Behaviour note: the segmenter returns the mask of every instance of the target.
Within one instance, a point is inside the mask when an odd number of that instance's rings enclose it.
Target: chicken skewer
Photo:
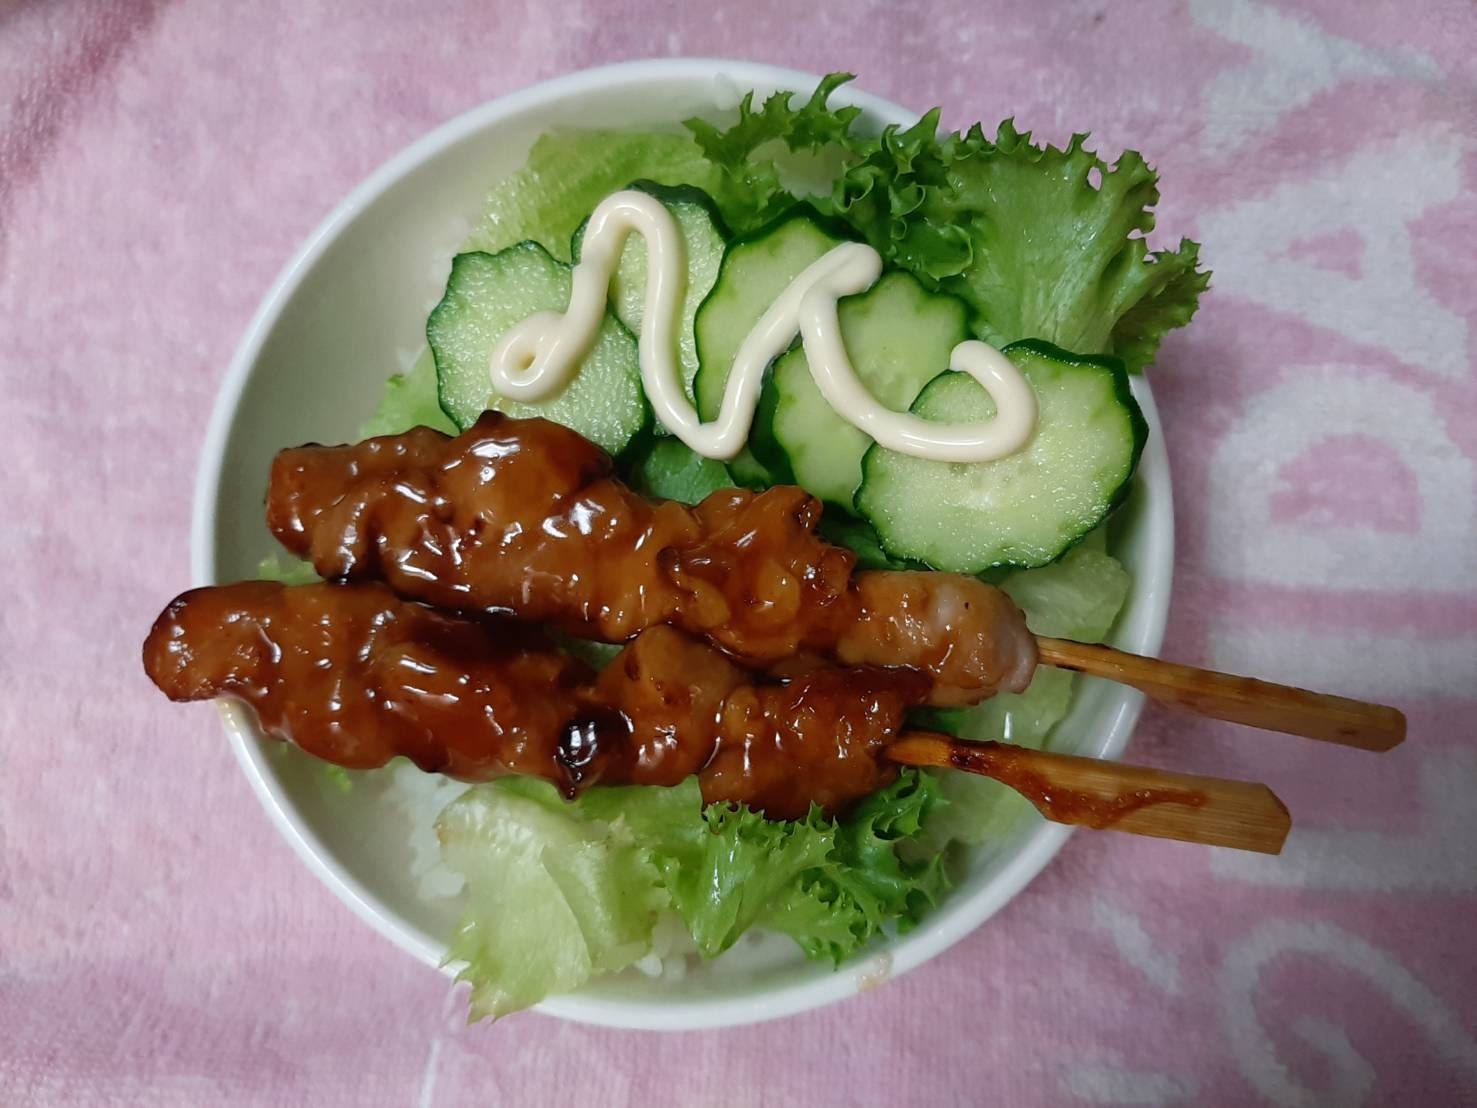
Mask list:
[[[452,608],[508,611],[590,638],[623,643],[648,627],[666,623],[707,641],[747,667],[791,674],[822,663],[913,668],[930,676],[929,705],[973,704],[1000,692],[1025,689],[1039,661],[1127,683],[1155,698],[1209,716],[1373,750],[1386,750],[1404,740],[1405,719],[1393,709],[1158,661],[1094,646],[1032,637],[1020,611],[1004,593],[970,576],[926,571],[855,572],[855,555],[814,535],[822,506],[800,488],[777,486],[758,494],[739,489],[716,492],[696,507],[646,500],[616,480],[611,458],[575,432],[544,420],[517,420],[491,411],[455,439],[425,427],[344,447],[309,446],[281,451],[273,465],[267,503],[268,524],[280,541],[330,579],[383,580],[402,596]]]
[[[280,452],[271,468],[267,520],[276,538],[330,579],[383,580],[402,596],[447,608],[504,611],[590,639],[621,643],[660,623],[708,641],[748,668],[791,673],[821,664],[908,667],[930,676],[929,704],[958,706],[1027,687],[1037,661],[1036,645],[1018,608],[1002,593],[968,576],[928,572],[854,573],[855,555],[814,535],[822,505],[801,489],[723,490],[696,506],[647,500],[617,481],[610,456],[568,428],[540,419],[516,420],[488,411],[472,429],[453,439],[426,428],[345,447],[304,447]]]
[[[742,802],[777,819],[802,818],[814,802],[830,812],[881,788],[896,776],[896,768],[877,754],[898,731],[905,710],[926,696],[927,678],[906,669],[825,668],[782,683],[760,684],[717,650],[661,624],[640,634],[600,672],[518,620],[444,613],[397,597],[383,584],[285,586],[265,581],[187,591],[163,611],[144,645],[145,672],[172,700],[236,697],[252,707],[267,735],[292,742],[316,757],[350,768],[375,768],[402,754],[423,769],[472,782],[515,774],[544,777],[571,795],[594,782],[672,786],[697,773],[706,802]]]
[[[814,803],[831,812],[886,785],[900,764],[945,765],[991,776],[1022,792],[1049,820],[1275,852],[1287,834],[1287,812],[1265,786],[1174,775],[990,743],[968,744],[924,732],[898,734],[905,710],[926,696],[928,679],[907,669],[821,668],[777,684],[760,684],[713,648],[664,625],[641,632],[600,674],[540,634],[506,618],[450,615],[398,598],[382,584],[285,586],[266,582],[248,582],[185,592],[162,612],[143,647],[145,670],[174,701],[231,696],[252,706],[265,733],[351,769],[378,767],[400,754],[426,770],[477,782],[516,772],[550,779],[570,795],[593,782],[673,785],[696,772],[705,802],[745,803],[773,818],[801,818]]]

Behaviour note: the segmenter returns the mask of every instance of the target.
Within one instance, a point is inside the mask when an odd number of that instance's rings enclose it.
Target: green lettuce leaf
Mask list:
[[[968,229],[972,250],[968,266],[939,285],[962,296],[976,308],[983,337],[998,345],[1026,337],[1042,338],[1076,352],[1117,354],[1135,372],[1150,363],[1165,332],[1190,320],[1210,276],[1197,270],[1198,246],[1185,240],[1176,251],[1149,251],[1145,237],[1154,227],[1153,207],[1158,201],[1157,176],[1136,151],[1125,151],[1113,166],[1085,148],[1086,134],[1075,134],[1065,149],[1036,145],[1008,121],[1002,124],[992,145],[976,130],[955,143],[947,187],[937,191],[940,203],[922,208],[924,224],[959,223]]]
[[[860,156],[834,184],[826,208],[844,220],[889,263],[912,271],[932,287],[967,270],[973,258],[973,245],[968,227],[958,222],[951,173],[955,162],[974,153],[958,135],[939,136],[939,110],[935,108],[906,130],[890,124],[873,142],[853,144]]]
[[[861,110],[854,107],[829,108],[826,103],[834,89],[852,79],[853,75],[836,73],[823,79],[806,102],[794,107],[794,92],[775,91],[756,110],[752,91],[739,104],[737,121],[721,129],[702,119],[690,119],[685,124],[720,175],[714,197],[733,231],[743,234],[762,226],[797,200],[791,185],[801,185],[807,177],[816,178],[825,189],[849,156],[852,142],[848,132]],[[810,164],[783,157],[786,153],[811,156]],[[834,158],[821,157],[829,152]]]
[[[407,373],[394,375],[388,379],[383,396],[374,413],[361,429],[360,438],[398,434],[417,426],[427,426],[448,434],[457,434],[457,428],[440,406],[436,368],[433,354],[427,349]]]
[[[875,530],[869,522],[833,507],[827,507],[817,531],[826,541],[849,549],[857,555],[857,567],[862,570],[881,569],[901,569],[914,568],[907,563],[888,554],[882,547]]]
[[[670,133],[566,130],[547,133],[536,141],[523,168],[497,184],[489,193],[482,219],[465,244],[464,250],[495,252],[520,241],[535,240],[558,260],[570,262],[572,236],[597,205],[610,194],[640,179],[668,185],[694,185],[713,195],[721,193],[719,172],[690,134]]]
[[[638,841],[659,853],[674,854],[698,843],[703,830],[703,803],[697,778],[693,776],[670,788],[643,786],[601,786],[589,789],[576,801],[564,803],[581,811],[585,817],[613,825],[622,825]]]
[[[279,582],[288,586],[309,584],[322,580],[308,561],[285,554],[279,551],[274,551],[258,562],[257,577],[262,580]]]
[[[721,461],[699,455],[678,438],[662,436],[654,438],[649,448],[641,453],[623,475],[632,486],[645,495],[695,504],[719,489],[734,487],[726,466]]]
[[[942,801],[937,779],[907,769],[891,786],[863,800],[840,820],[827,819],[814,810],[806,819],[787,823],[769,820],[744,808],[715,805],[706,810],[704,832],[696,839],[668,834],[657,850],[673,903],[704,956],[713,957],[727,949],[751,925],[788,934],[810,958],[842,961],[892,923],[904,931],[912,927],[948,887],[941,853],[921,860],[904,860],[898,848],[921,833],[926,819]]]
[[[1086,148],[1087,135],[1075,135],[1064,149],[1037,145],[1007,120],[990,140],[978,126],[965,133],[939,134],[939,111],[931,111],[909,128],[890,126],[874,137],[853,132],[857,110],[826,107],[826,99],[849,75],[833,74],[798,108],[787,94],[772,95],[758,111],[746,100],[737,122],[724,130],[696,120],[688,123],[706,156],[720,168],[727,206],[744,210],[733,217],[736,227],[753,227],[795,201],[770,154],[775,149],[805,152],[840,169],[820,209],[843,220],[890,264],[910,271],[930,286],[957,294],[973,307],[980,336],[999,346],[1022,338],[1042,338],[1078,353],[1116,353],[1134,373],[1152,363],[1164,334],[1190,320],[1210,277],[1198,264],[1198,245],[1184,239],[1176,250],[1149,251],[1146,237],[1154,227],[1153,207],[1158,201],[1157,176],[1138,153],[1126,150],[1113,165]]]
[[[471,983],[473,1016],[494,1018],[578,987],[597,974],[620,970],[651,951],[654,927],[662,913],[674,909],[704,957],[717,957],[753,925],[790,935],[809,957],[840,962],[890,925],[909,929],[948,888],[941,852],[916,860],[901,853],[942,803],[939,781],[909,769],[893,785],[864,800],[844,820],[830,820],[813,811],[804,821],[773,821],[743,807],[713,805],[704,809],[695,777],[674,788],[595,787],[571,803],[546,782],[516,777],[474,787],[448,806],[437,822],[444,862],[467,880],[467,906],[447,959],[464,964],[458,977]]]
[[[1021,607],[1032,631],[1039,635],[1099,643],[1106,637],[1128,597],[1132,577],[1117,559],[1107,552],[1103,527],[1097,528],[1057,561],[1039,568],[1011,573],[999,585]]]
[[[533,1005],[547,996],[574,990],[596,974],[618,971],[649,951],[653,928],[668,900],[651,853],[632,830],[646,817],[625,812],[615,820],[597,819],[580,804],[569,804],[546,782],[518,777],[476,787],[447,806],[436,823],[444,862],[466,878],[467,908],[448,949],[447,961],[465,963],[458,976],[472,985],[472,1018],[496,1017]],[[659,807],[674,802],[660,790],[638,790],[657,794],[649,802]],[[646,800],[628,795],[622,808],[640,811]]]
[[[1188,323],[1197,309],[1200,295],[1208,289],[1211,274],[1199,267],[1199,244],[1184,238],[1173,253],[1160,251],[1149,254],[1145,263],[1152,271],[1144,295],[1119,318],[1112,331],[1111,351],[1124,361],[1132,373],[1153,363],[1161,341],[1169,332]]]
[[[660,848],[665,882],[675,907],[692,934],[700,952],[710,959],[728,948],[746,930],[762,917],[778,897],[789,892],[807,871],[826,864],[835,846],[836,826],[816,813],[795,822],[773,821],[743,807],[713,805],[706,811],[706,827],[698,839],[684,842],[669,837]]]
[[[891,786],[863,800],[836,826],[834,854],[826,864],[807,872],[771,904],[759,923],[792,936],[809,957],[841,963],[891,923],[902,933],[912,928],[937,903],[949,886],[942,851],[916,859],[904,858],[898,850],[920,835],[925,824],[944,803],[939,779],[908,769]]]
[[[1075,352],[1117,354],[1134,373],[1152,362],[1164,334],[1191,319],[1210,274],[1198,268],[1198,245],[1185,239],[1175,251],[1149,251],[1146,238],[1155,225],[1152,210],[1158,200],[1157,177],[1136,151],[1125,151],[1112,166],[1086,148],[1087,135],[1075,134],[1065,149],[1037,145],[1006,120],[991,141],[978,126],[966,133],[936,137],[937,115],[932,112],[907,131],[889,127],[834,187],[831,206],[888,260],[973,306],[980,336],[998,346],[1023,338],[1042,338]]]

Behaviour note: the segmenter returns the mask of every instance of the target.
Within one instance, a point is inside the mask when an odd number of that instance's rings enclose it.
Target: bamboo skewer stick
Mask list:
[[[1288,811],[1279,798],[1264,784],[1182,774],[993,742],[963,742],[937,732],[907,731],[886,750],[889,757],[900,764],[953,768],[993,778],[1020,792],[1050,821],[1272,854],[1279,854],[1292,824]]]
[[[1372,751],[1387,751],[1405,739],[1406,723],[1404,716],[1394,708],[1130,654],[1107,646],[1043,637],[1037,639],[1042,663],[1115,681],[1138,689],[1154,700],[1208,717]]]

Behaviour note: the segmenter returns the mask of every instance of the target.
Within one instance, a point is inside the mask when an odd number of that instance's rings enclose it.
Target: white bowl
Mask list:
[[[424,347],[425,318],[442,293],[451,258],[470,229],[491,184],[519,167],[538,134],[554,127],[672,127],[694,114],[718,118],[732,111],[743,89],[812,91],[813,75],[747,62],[684,59],[623,64],[572,74],[499,99],[449,122],[395,157],[355,190],[310,237],[270,290],[239,346],[217,402],[200,462],[193,527],[193,572],[197,585],[247,578],[274,545],[263,521],[262,501],[270,459],[279,448],[307,441],[348,441],[375,403],[387,375],[407,368]],[[805,960],[788,941],[746,947],[672,985],[631,972],[539,1006],[547,1013],[585,1022],[630,1028],[683,1029],[739,1024],[787,1015],[839,1000],[913,968],[950,947],[1007,903],[1057,853],[1070,831],[1030,815],[973,856],[966,878],[924,924],[837,971]],[[223,710],[234,749],[263,806],[308,866],[357,914],[403,949],[432,966],[441,964],[454,915],[446,903],[422,900],[411,877],[404,819],[363,789],[337,796],[293,751],[262,740],[240,711]],[[1144,380],[1133,382],[1152,432],[1114,548],[1133,573],[1135,588],[1112,641],[1128,650],[1154,654],[1163,637],[1170,586],[1173,536],[1169,475],[1156,410]],[[1054,749],[1110,758],[1123,751],[1141,707],[1138,693],[1088,679],[1051,743]],[[835,97],[863,108],[867,126],[915,122],[917,114],[846,86]]]

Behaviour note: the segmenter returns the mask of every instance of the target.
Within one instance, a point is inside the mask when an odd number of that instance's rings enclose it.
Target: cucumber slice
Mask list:
[[[857,508],[873,525],[885,549],[894,556],[920,560],[940,570],[977,573],[999,566],[1034,567],[1050,563],[1090,531],[1125,497],[1147,435],[1147,425],[1130,391],[1126,370],[1116,358],[1073,355],[1040,340],[1026,340],[1003,348],[1036,391],[1040,417],[1034,436],[1022,452],[987,463],[948,463],[915,458],[872,445],[863,460],[863,481],[856,497]],[[958,421],[989,418],[995,410],[987,392],[965,374],[947,372],[925,386],[911,410],[924,418]]]
[[[717,417],[735,358],[744,339],[772,303],[799,273],[844,240],[821,225],[819,218],[809,211],[785,216],[746,239],[729,245],[716,282],[696,314],[695,333],[699,365],[695,381],[695,405],[702,420],[711,421]],[[727,464],[736,483],[753,487],[774,483],[772,472],[746,449]]]
[[[686,394],[691,400],[698,362],[694,328],[696,312],[716,282],[725,251],[727,237],[710,196],[690,186],[667,186],[639,180],[628,187],[647,193],[662,203],[672,215],[684,240],[687,280],[679,316],[678,355]],[[647,267],[647,245],[640,235],[629,236],[610,289],[610,304],[617,318],[635,335],[641,335],[646,293]],[[586,225],[582,223],[572,242],[572,256],[578,261]],[[658,434],[669,434],[659,423],[656,428]]]
[[[445,295],[427,319],[427,337],[435,358],[441,406],[460,428],[470,427],[486,408],[493,407],[519,417],[542,416],[570,427],[614,455],[619,455],[650,426],[651,413],[642,388],[636,340],[613,316],[606,317],[591,349],[568,386],[550,400],[536,404],[508,401],[494,395],[488,375],[491,349],[508,329],[539,310],[566,311],[571,293],[571,267],[555,260],[537,243],[524,242],[494,254],[474,252],[455,257]]]
[[[767,375],[761,387],[752,422],[746,452],[740,457],[747,458],[765,485],[782,484],[792,485],[798,483],[790,467],[790,460],[772,437],[778,393],[768,385],[771,376]],[[776,367],[793,353],[797,347],[793,347],[774,361]]]
[[[718,489],[733,487],[733,483],[723,463],[697,454],[677,438],[665,437],[654,440],[648,449],[640,453],[625,475],[632,486],[646,495],[696,504]]]
[[[838,311],[843,339],[859,380],[883,406],[900,411],[907,410],[924,387],[948,366],[953,347],[971,337],[967,305],[954,297],[929,293],[913,276],[900,272],[887,273],[868,292],[841,300]],[[763,460],[768,443],[781,453],[795,482],[826,502],[850,511],[861,479],[862,460],[873,440],[836,413],[824,398],[814,380],[803,347],[797,346],[777,360],[765,386],[770,401],[760,406],[768,421],[753,434],[755,452]]]

